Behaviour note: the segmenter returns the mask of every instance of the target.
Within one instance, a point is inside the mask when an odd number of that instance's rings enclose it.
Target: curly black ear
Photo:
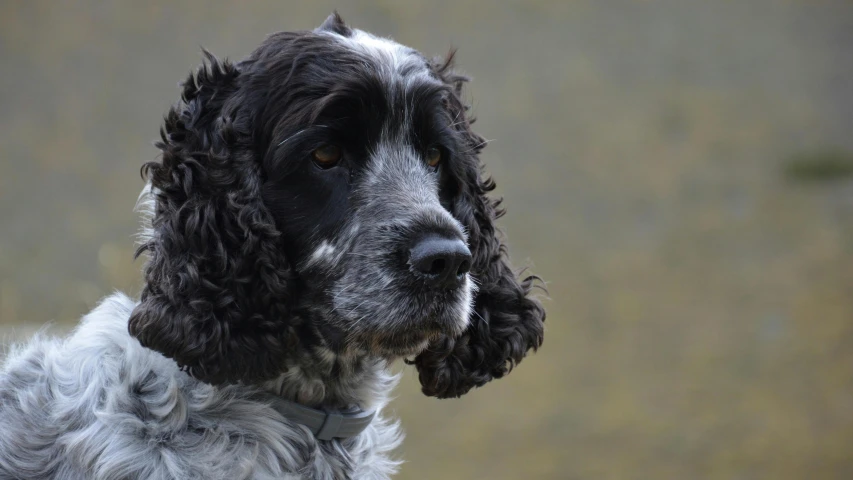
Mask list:
[[[508,263],[506,246],[502,243],[494,223],[504,212],[500,207],[500,199],[492,200],[486,195],[496,187],[491,178],[482,178],[479,154],[485,144],[484,139],[472,131],[461,98],[462,85],[468,78],[452,73],[453,51],[445,61],[433,65],[435,71],[453,90],[447,101],[447,106],[453,117],[462,120],[453,122],[465,140],[467,151],[463,153],[464,171],[459,172],[463,180],[453,206],[453,215],[467,227],[470,246],[474,260],[471,272],[479,288],[467,331],[460,338],[441,337],[414,359],[425,395],[441,398],[458,397],[494,379],[503,377],[533,349],[537,349],[543,342],[545,311],[538,300],[529,296],[539,280],[537,276],[527,276],[520,281]]]
[[[142,171],[149,181],[155,205],[150,234],[136,254],[147,251],[150,257],[144,272],[146,283],[139,303],[129,319],[129,332],[144,345],[176,360],[189,374],[211,383],[260,380],[273,377],[281,371],[280,361],[290,333],[287,308],[290,268],[278,245],[278,234],[274,221],[261,201],[259,163],[253,156],[247,120],[240,120],[239,68],[206,52],[207,62],[183,84],[182,101],[168,112],[157,147],[162,151],[162,161],[144,164]]]

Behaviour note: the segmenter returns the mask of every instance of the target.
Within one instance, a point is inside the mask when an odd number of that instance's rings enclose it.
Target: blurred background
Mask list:
[[[392,404],[407,432],[400,479],[853,479],[853,2],[841,0],[639,1],[433,1],[74,2],[0,1],[0,337],[23,338],[48,321],[65,331],[102,296],[116,289],[138,294],[141,262],[132,260],[137,218],[131,210],[142,185],[138,167],[158,155],[153,146],[163,114],[178,97],[177,83],[201,61],[200,47],[239,60],[272,31],[315,28],[336,7],[350,24],[436,55],[459,46],[458,66],[474,78],[469,90],[481,134],[493,140],[483,156],[510,211],[503,221],[516,265],[528,264],[549,283],[547,330],[545,346],[508,377],[455,401],[424,398],[409,368]]]

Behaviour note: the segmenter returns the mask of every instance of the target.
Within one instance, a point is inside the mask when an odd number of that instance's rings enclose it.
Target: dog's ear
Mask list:
[[[144,345],[173,359],[194,377],[212,383],[259,380],[272,377],[282,370],[279,363],[290,336],[288,309],[290,266],[278,247],[279,236],[274,221],[261,201],[259,163],[252,152],[248,121],[240,120],[239,71],[236,66],[206,53],[207,60],[183,85],[182,100],[167,113],[157,146],[162,152],[162,161],[148,163],[142,167],[155,205],[149,234],[137,253],[148,252],[149,258],[144,274],[146,283],[139,303],[129,319],[129,332]]]
[[[336,33],[345,37],[349,37],[352,35],[352,31],[350,27],[346,25],[344,21],[337,11],[333,11],[317,29],[319,31],[326,31]]]
[[[473,260],[471,274],[479,287],[476,295],[468,329],[459,338],[441,337],[414,359],[425,395],[441,398],[457,397],[496,378],[501,378],[525,357],[529,350],[538,348],[543,340],[545,312],[539,301],[531,296],[531,291],[538,283],[538,277],[530,275],[520,280],[508,263],[506,248],[494,223],[504,212],[500,205],[500,199],[491,199],[486,195],[495,188],[495,182],[482,176],[479,154],[485,144],[484,139],[472,131],[461,96],[462,85],[468,78],[452,73],[453,51],[445,61],[433,63],[434,72],[453,88],[446,101],[454,126],[465,140],[457,172],[461,179],[451,212],[467,229]]]

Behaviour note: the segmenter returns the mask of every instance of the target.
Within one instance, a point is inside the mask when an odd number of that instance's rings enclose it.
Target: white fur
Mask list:
[[[266,403],[253,398],[259,388],[241,385],[211,386],[184,374],[173,361],[141,345],[127,333],[127,320],[136,303],[118,292],[105,300],[82,320],[81,324],[66,340],[39,334],[28,343],[14,347],[0,368],[0,479],[106,479],[133,478],[158,479],[323,479],[350,478],[385,479],[395,472],[399,464],[389,456],[401,439],[397,423],[378,416],[365,431],[352,439],[318,442],[306,428],[288,421]],[[396,380],[379,364],[360,391],[365,404],[381,411]]]
[[[134,210],[139,216],[140,220],[140,229],[136,236],[136,242],[138,246],[147,244],[154,237],[154,230],[152,224],[155,214],[155,192],[150,183],[146,183],[139,195],[137,199]]]
[[[304,267],[308,267],[324,263],[334,263],[335,259],[335,247],[328,242],[324,240],[314,251],[305,263]]]
[[[379,37],[358,29],[352,29],[352,35],[348,37],[329,31],[320,31],[319,33],[333,36],[337,40],[351,48],[373,58],[380,67],[384,76],[391,84],[398,80],[404,80],[407,84],[421,78],[429,76],[425,61],[416,51],[387,38]],[[422,66],[421,71],[410,73],[404,76],[399,74],[404,68]]]

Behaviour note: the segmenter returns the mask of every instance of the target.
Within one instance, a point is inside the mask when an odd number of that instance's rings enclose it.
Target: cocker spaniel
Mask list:
[[[531,293],[537,277],[516,278],[494,222],[502,213],[499,201],[487,197],[496,184],[481,173],[479,155],[486,142],[474,132],[460,93],[466,78],[452,71],[452,54],[444,61],[429,60],[410,48],[347,26],[336,13],[315,30],[272,34],[249,57],[235,64],[212,57],[184,82],[181,101],[167,113],[158,145],[163,157],[142,167],[147,186],[139,200],[146,222],[139,251],[148,257],[140,301],[116,294],[106,299],[65,339],[38,335],[26,344],[13,347],[0,369],[0,479],[387,479],[399,466],[391,453],[401,440],[397,423],[380,415],[396,380],[388,365],[400,358],[417,367],[424,394],[441,398],[456,397],[506,374],[543,340],[544,309]]]

